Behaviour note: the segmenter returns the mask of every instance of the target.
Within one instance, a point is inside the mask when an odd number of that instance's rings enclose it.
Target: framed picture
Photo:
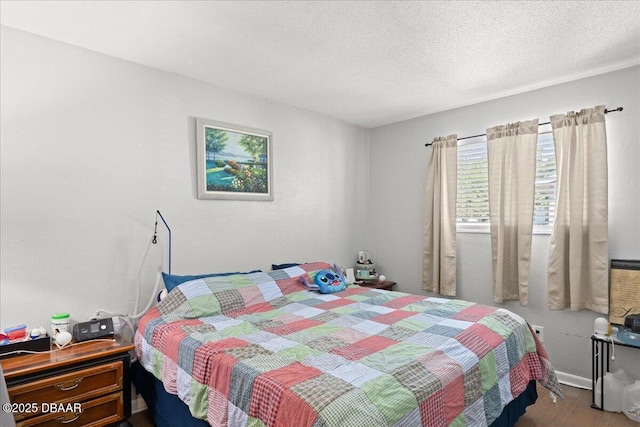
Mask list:
[[[273,201],[272,133],[268,131],[209,120],[196,118],[197,132],[197,186],[199,199],[222,199]]]
[[[609,315],[609,321],[611,324],[624,325],[625,317],[630,314],[640,314],[640,260],[611,260]]]

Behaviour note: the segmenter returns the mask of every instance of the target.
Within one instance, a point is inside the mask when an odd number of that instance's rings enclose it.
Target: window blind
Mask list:
[[[461,143],[458,147],[457,196],[457,207],[456,220],[458,231],[468,231],[489,232],[488,166],[487,145],[486,138],[482,137],[470,142]],[[543,233],[550,233],[555,216],[556,163],[553,138],[551,131],[538,134],[534,213],[534,232]]]
[[[548,226],[552,225],[555,218],[555,193],[557,177],[556,172],[556,162],[553,136],[551,132],[539,134],[537,142],[536,180],[535,185],[534,226]]]
[[[461,144],[458,147],[458,152],[457,175],[458,179],[457,188],[457,204],[456,223],[464,223],[475,224],[489,223],[488,175],[487,151],[486,138],[476,142]]]

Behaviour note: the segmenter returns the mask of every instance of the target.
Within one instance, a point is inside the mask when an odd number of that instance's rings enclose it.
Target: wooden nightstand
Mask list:
[[[365,281],[359,285],[361,286],[378,289],[382,289],[391,291],[396,284],[396,282],[385,280],[384,282],[380,283],[380,282],[376,280],[374,281]]]
[[[22,355],[0,360],[7,385],[10,400],[12,404],[17,427],[59,425],[100,427],[110,425],[128,425],[126,420],[131,414],[130,359],[129,351],[135,347],[131,344],[118,339],[89,341],[54,352]]]

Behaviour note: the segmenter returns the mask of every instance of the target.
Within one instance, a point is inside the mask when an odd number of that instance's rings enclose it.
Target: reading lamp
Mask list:
[[[122,319],[129,327],[134,334],[135,332],[135,322],[150,309],[152,305],[156,300],[155,293],[161,280],[160,274],[158,272],[156,283],[153,291],[154,295],[150,300],[146,307],[141,311],[132,315],[124,314],[117,314],[106,310],[100,309],[96,311],[95,318],[99,318],[103,313],[113,317],[115,323],[117,319]],[[156,212],[156,219],[154,229],[154,234],[151,243],[156,244],[158,243],[157,233],[158,217],[161,219],[168,232],[168,241],[169,245],[168,250],[168,273],[171,274],[171,230],[166,221],[158,209]],[[140,294],[140,271],[142,268],[149,246],[147,245],[140,264],[140,268],[138,276],[138,285],[135,302],[134,312],[138,310]]]
[[[156,218],[153,237],[152,242],[153,244],[157,244],[157,237],[158,215],[168,231],[168,274],[171,274],[171,256],[172,252],[171,245],[171,230],[167,223],[162,215],[158,209],[156,212]]]

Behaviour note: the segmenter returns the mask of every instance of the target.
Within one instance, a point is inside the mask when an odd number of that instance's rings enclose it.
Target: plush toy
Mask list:
[[[324,269],[317,272],[314,279],[315,286],[310,285],[302,275],[299,280],[309,288],[317,288],[321,293],[325,294],[339,292],[345,289],[347,285],[345,277],[341,274],[340,268],[334,265],[334,270]]]

